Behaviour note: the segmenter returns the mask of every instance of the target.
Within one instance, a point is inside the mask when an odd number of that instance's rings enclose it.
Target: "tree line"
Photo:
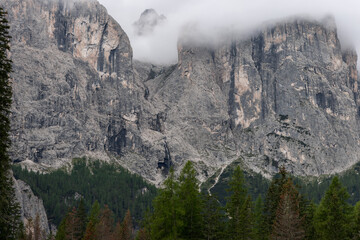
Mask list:
[[[132,219],[128,210],[122,222],[115,224],[114,215],[106,205],[101,210],[99,204],[95,202],[88,216],[80,203],[78,208],[72,208],[62,221],[55,239],[59,240],[72,239],[80,240],[91,239],[129,240],[192,239],[221,240],[226,239],[283,240],[302,240],[319,239],[330,240],[360,239],[360,201],[354,207],[348,203],[349,195],[340,182],[338,177],[334,177],[329,187],[318,205],[307,199],[299,191],[298,186],[294,184],[293,180],[283,167],[280,168],[279,173],[273,178],[264,200],[259,197],[254,201],[248,191],[243,172],[239,166],[235,169],[229,182],[227,190],[229,194],[224,205],[220,203],[217,197],[201,191],[196,171],[192,163],[188,162],[177,178],[172,169],[164,183],[164,187],[158,193],[153,202],[153,207],[147,211],[139,227],[132,224]]]
[[[283,167],[273,179],[264,200],[259,197],[254,202],[248,192],[242,170],[238,166],[233,172],[227,189],[229,193],[225,206],[221,205],[216,197],[207,193],[200,193],[199,188],[199,183],[196,178],[196,173],[191,162],[187,162],[178,179],[171,170],[169,175],[158,195],[153,202],[153,210],[143,222],[142,231],[146,233],[146,239],[259,239],[294,239],[327,239],[331,240],[360,239],[360,201],[354,207],[348,203],[349,195],[336,175],[318,205],[315,204],[299,193],[299,187],[293,184],[293,180]]]

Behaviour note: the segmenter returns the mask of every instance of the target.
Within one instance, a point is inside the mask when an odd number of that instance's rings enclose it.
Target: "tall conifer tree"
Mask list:
[[[20,209],[15,197],[12,178],[10,172],[10,159],[8,153],[8,149],[10,145],[9,130],[10,132],[10,121],[9,117],[10,113],[12,99],[12,90],[10,82],[10,74],[12,69],[11,62],[8,57],[8,52],[10,49],[10,39],[8,22],[6,18],[6,13],[3,8],[0,7],[0,239],[17,239],[21,232]]]
[[[229,216],[228,227],[228,237],[231,239],[250,239],[253,235],[253,228],[252,205],[251,197],[247,195],[247,190],[245,186],[245,181],[242,170],[238,166],[234,171],[230,181],[228,190],[231,194],[226,205],[226,209]]]
[[[203,211],[203,228],[202,226],[203,235],[204,239],[208,240],[212,240],[223,239],[224,237],[225,221],[225,217],[222,210],[221,205],[219,201],[215,196],[207,194],[203,198],[204,203],[203,206],[204,206]]]
[[[267,193],[264,204],[264,221],[263,228],[264,234],[266,237],[270,237],[272,230],[273,225],[276,215],[276,211],[280,200],[280,196],[282,191],[283,186],[287,181],[289,178],[287,173],[285,169],[285,167],[280,167],[279,172],[273,179]]]
[[[181,208],[180,203],[178,192],[179,185],[178,181],[176,181],[173,169],[170,169],[169,175],[164,184],[164,188],[160,190],[158,196],[154,200],[153,204],[154,206],[154,210],[151,227],[151,239],[172,239],[174,240],[179,239],[179,235],[182,225],[183,227],[182,216],[185,214]]]
[[[342,240],[350,238],[352,221],[353,219],[351,215],[352,211],[351,206],[347,202],[349,195],[347,191],[341,184],[338,177],[336,175],[332,181],[325,195],[322,199],[318,208],[315,215],[315,221],[316,231],[319,239],[323,239]]]
[[[180,233],[180,237],[184,239],[200,239],[202,231],[202,218],[203,204],[200,192],[199,191],[199,184],[196,178],[196,172],[191,161],[188,161],[185,165],[181,172],[179,179],[179,191],[178,195],[181,196],[180,201],[180,206],[183,212],[182,219],[183,225]]]
[[[303,220],[300,215],[300,198],[299,194],[297,190],[292,183],[291,179],[288,179],[286,184],[283,185],[282,191],[277,209],[271,237],[272,240],[301,240],[305,238],[305,233],[303,225]]]

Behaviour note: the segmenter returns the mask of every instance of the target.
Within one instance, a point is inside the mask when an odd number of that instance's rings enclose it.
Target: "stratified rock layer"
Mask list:
[[[94,1],[70,1],[0,0],[8,11],[11,24],[12,44],[11,54],[14,62],[13,85],[14,93],[12,137],[13,141],[12,159],[16,162],[29,163],[29,160],[43,167],[58,167],[75,157],[87,156],[107,160],[113,159],[152,182],[161,183],[171,165],[178,170],[188,160],[194,160],[202,181],[233,161],[241,159],[245,166],[269,176],[277,171],[279,165],[285,165],[288,170],[297,175],[317,175],[342,171],[359,161],[360,139],[358,132],[360,113],[356,53],[342,50],[334,24],[303,20],[290,20],[264,28],[250,38],[225,40],[217,47],[194,46],[184,39],[179,40],[179,62],[175,65],[166,67],[133,61],[130,43],[125,33],[100,4]]]

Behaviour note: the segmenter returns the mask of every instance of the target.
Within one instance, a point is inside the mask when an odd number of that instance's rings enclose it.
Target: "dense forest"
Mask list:
[[[311,181],[293,177],[283,169],[270,181],[257,174],[242,170],[239,165],[233,165],[223,173],[222,178],[209,192],[206,188],[214,182],[205,183],[202,187],[196,178],[197,174],[192,163],[188,162],[177,178],[171,169],[163,188],[159,190],[143,181],[139,176],[133,175],[117,165],[82,159],[74,159],[71,171],[60,169],[47,174],[36,173],[14,166],[14,175],[30,184],[36,194],[42,198],[49,216],[59,227],[55,239],[204,239],[360,239],[360,202],[356,204],[357,194],[350,195],[348,189],[357,193],[358,172],[359,166],[355,165],[353,169],[333,178],[327,177]],[[36,239],[45,239],[44,235]],[[347,189],[342,185],[347,183]]]
[[[280,172],[272,180],[263,201],[260,196],[254,201],[249,193],[243,172],[239,166],[235,168],[230,177],[227,188],[228,195],[224,206],[219,202],[216,196],[199,191],[199,183],[196,177],[197,175],[192,163],[188,161],[178,178],[171,169],[163,188],[159,190],[153,202],[153,208],[147,210],[139,229],[132,224],[131,212],[128,210],[122,221],[116,221],[113,213],[106,204],[102,208],[96,200],[90,211],[86,210],[82,200],[68,211],[61,223],[55,238],[56,240],[81,239],[141,240],[162,239],[254,239],[258,240],[269,239],[300,239],[329,239],[333,240],[360,239],[360,201],[354,206],[348,203],[349,195],[337,176],[334,177],[318,205],[307,199],[301,194],[290,175],[286,172],[285,168],[280,168]]]
[[[295,185],[297,185],[299,192],[308,199],[318,204],[329,187],[334,176],[332,175],[324,175],[319,177],[303,177],[291,176]],[[238,165],[242,166],[242,162],[240,161],[235,162],[226,167],[219,178],[218,182],[214,185],[215,181],[214,180],[219,173],[218,173],[211,177],[201,186],[203,191],[206,191],[210,189],[211,193],[216,194],[224,205],[226,198],[229,194],[226,190],[230,179],[234,171]],[[356,163],[351,169],[336,175],[344,186],[350,195],[348,203],[355,205],[360,199],[360,163]],[[243,173],[246,180],[246,186],[251,197],[255,199],[259,196],[264,198],[268,190],[271,181],[263,176],[248,169],[244,169]]]
[[[97,200],[101,206],[107,205],[114,213],[115,219],[122,219],[125,215],[127,210],[130,210],[136,220],[141,219],[146,209],[150,207],[152,200],[156,195],[157,190],[154,186],[144,181],[140,176],[130,173],[125,169],[116,164],[111,164],[104,162],[97,161],[92,161],[82,158],[72,160],[72,169],[69,171],[65,169],[60,169],[44,174],[27,170],[15,165],[13,167],[13,172],[16,179],[20,179],[29,184],[35,195],[40,197],[43,201],[50,222],[58,226],[61,220],[65,215],[69,208],[78,203],[80,199],[83,199],[85,208],[90,209],[91,205]]]

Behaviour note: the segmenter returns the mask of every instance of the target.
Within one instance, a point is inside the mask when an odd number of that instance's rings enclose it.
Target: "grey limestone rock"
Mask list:
[[[46,212],[43,203],[43,201],[34,195],[30,187],[24,182],[20,180],[14,180],[14,184],[16,197],[20,205],[21,209],[21,217],[25,227],[29,221],[35,222],[36,217],[39,216],[40,229],[46,233],[46,235],[50,233],[48,220]]]
[[[174,166],[177,171],[189,160],[194,161],[199,173],[199,179],[203,181],[235,160],[241,159],[245,166],[267,176],[274,174],[280,165],[285,165],[288,170],[297,175],[317,175],[335,173],[346,169],[359,160],[360,143],[359,128],[360,108],[359,104],[358,73],[356,66],[357,56],[354,51],[342,49],[332,19],[327,19],[324,23],[303,19],[288,20],[260,29],[250,37],[225,39],[220,46],[193,45],[184,38],[179,40],[178,51],[179,59],[177,64],[170,66],[155,66],[151,64],[133,61],[130,43],[124,31],[107,13],[105,8],[95,1],[0,0],[8,11],[13,39],[11,53],[14,64],[13,83],[14,96],[12,130],[12,160],[33,167],[50,168],[69,163],[72,158],[86,156],[108,161],[113,160],[157,185],[163,181],[170,167]]]

